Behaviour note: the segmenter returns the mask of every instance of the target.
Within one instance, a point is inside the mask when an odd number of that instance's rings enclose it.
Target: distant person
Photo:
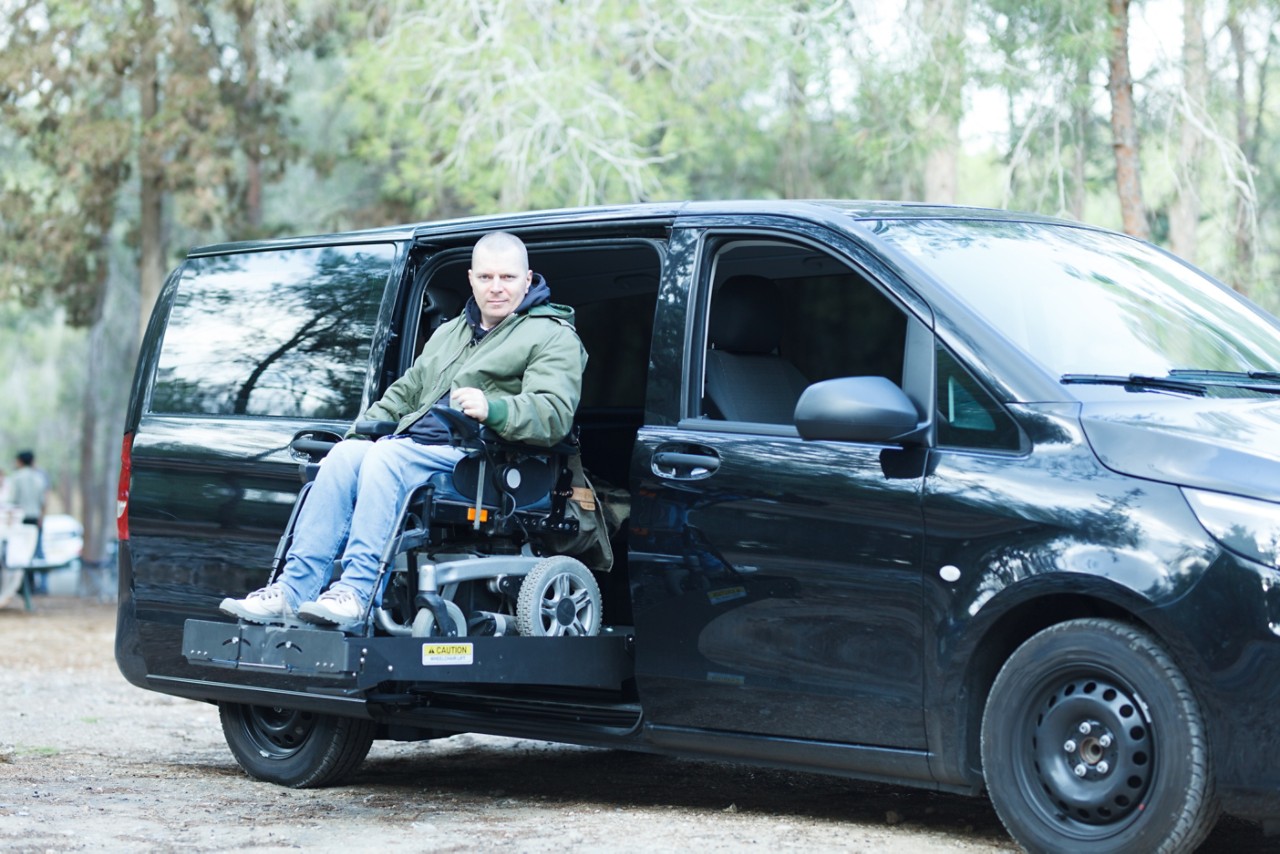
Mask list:
[[[22,524],[34,526],[36,530],[35,546],[30,562],[42,560],[44,556],[43,551],[42,534],[46,503],[49,490],[49,482],[46,474],[35,466],[35,454],[29,450],[23,450],[16,455],[14,472],[7,478],[11,501],[21,510]],[[30,589],[37,594],[47,594],[47,580],[44,574],[27,570],[27,581]]]

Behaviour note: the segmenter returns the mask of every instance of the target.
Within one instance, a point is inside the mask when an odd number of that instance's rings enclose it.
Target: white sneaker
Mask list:
[[[316,601],[304,603],[298,609],[298,617],[312,623],[337,626],[341,631],[350,633],[360,629],[364,622],[364,605],[357,595],[346,586],[336,586],[321,594]]]
[[[243,599],[226,598],[220,604],[219,609],[225,614],[255,623],[263,624],[288,622],[295,616],[288,605],[282,586],[278,583],[274,583],[250,593]]]

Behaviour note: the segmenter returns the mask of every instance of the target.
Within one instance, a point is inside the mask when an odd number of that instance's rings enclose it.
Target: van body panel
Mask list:
[[[640,456],[649,455],[649,473],[638,482],[633,510],[631,560],[638,689],[653,723],[872,745],[924,748],[919,572],[924,533],[919,500],[923,455],[904,472],[881,460],[907,453],[896,449],[706,431],[643,429],[637,439]],[[679,471],[664,473],[658,459],[664,449],[716,459],[719,467],[707,478],[693,479]]]
[[[925,704],[932,710],[929,743],[935,755],[953,760],[938,771],[944,779],[962,779],[977,771],[954,760],[975,755],[963,742],[975,738],[974,722],[1009,638],[1075,614],[1128,613],[1158,628],[1180,657],[1199,658],[1191,638],[1164,610],[1184,600],[1219,551],[1201,531],[1177,490],[1162,483],[1145,483],[1113,473],[1100,464],[1085,440],[1074,404],[1011,407],[1032,445],[1027,455],[936,448],[930,455],[923,504],[928,540],[924,561],[926,660],[930,663]],[[1182,521],[1181,527],[1169,526],[1170,517]]]
[[[1280,401],[1273,399],[1167,400],[1157,403],[1149,399],[1124,403],[1089,403],[1082,412],[1082,424],[1089,442],[1103,464],[1114,471],[1130,476],[1280,502],[1280,445],[1273,444],[1273,438],[1280,429]]]

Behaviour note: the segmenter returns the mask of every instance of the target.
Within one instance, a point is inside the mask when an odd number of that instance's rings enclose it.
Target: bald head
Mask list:
[[[480,313],[481,327],[491,329],[517,309],[527,294],[532,281],[532,272],[528,269],[527,251],[522,241],[513,235],[503,232],[493,232],[482,237],[475,245],[472,256],[472,268],[467,272],[474,299]]]
[[[477,266],[477,255],[485,253],[501,254],[507,257],[516,259],[523,270],[528,268],[528,259],[527,250],[523,242],[513,234],[499,231],[489,233],[480,238],[473,248],[472,261],[472,267]]]

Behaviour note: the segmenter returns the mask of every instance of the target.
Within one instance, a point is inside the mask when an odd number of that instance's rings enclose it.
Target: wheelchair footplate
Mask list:
[[[594,637],[465,636],[456,638],[401,636],[351,637],[335,630],[312,627],[267,626],[188,619],[183,628],[183,656],[191,664],[325,680],[330,686],[358,690],[368,689],[389,681],[421,683],[523,685],[616,689],[634,675],[633,636],[629,628],[606,628]]]

